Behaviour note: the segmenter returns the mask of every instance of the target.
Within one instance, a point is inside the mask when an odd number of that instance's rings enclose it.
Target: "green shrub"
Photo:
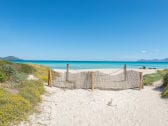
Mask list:
[[[159,70],[155,73],[144,75],[144,84],[147,85],[152,85],[155,81],[162,80],[164,76],[168,73],[168,70],[166,69],[164,70]]]
[[[168,85],[164,90],[161,95],[163,96],[161,97],[168,98]]]
[[[33,81],[26,81],[26,82],[19,85],[18,84],[18,88],[20,88],[20,95],[29,101],[34,105],[38,102],[42,101],[41,100],[41,96],[39,96],[45,92],[45,91],[43,83],[41,81],[37,81],[31,80]]]
[[[5,82],[7,78],[5,74],[4,73],[0,71],[0,83]]]
[[[21,89],[25,87],[32,87],[37,90],[38,90],[40,94],[43,94],[45,91],[43,82],[39,80],[29,80],[25,81],[25,82],[18,85],[17,86],[18,89]]]
[[[0,60],[0,66],[4,65],[5,64],[13,64],[13,63],[8,61],[2,60]]]
[[[27,78],[27,74],[26,74],[22,72],[17,71],[15,68],[16,67],[8,64],[4,64],[3,66],[2,64],[0,71],[1,71],[0,75],[0,79],[1,77],[3,82],[7,80],[13,85],[13,84],[20,83],[26,80]],[[4,74],[1,74],[2,73]]]
[[[32,87],[26,87],[22,89],[20,93],[20,95],[26,99],[31,103],[34,105],[38,102],[42,101],[41,100],[40,94],[39,91],[38,91]]]
[[[11,95],[11,94],[7,92],[2,89],[0,89],[0,126],[7,126],[13,123],[17,122],[25,117],[28,112],[33,108],[31,107],[37,104],[37,103],[41,101],[41,96],[39,96],[45,92],[43,82],[38,80],[27,80],[15,86],[19,91],[19,94],[15,95]]]
[[[24,64],[14,63],[2,60],[0,60],[0,67],[3,67],[4,69],[7,73],[13,70],[14,68],[14,71],[22,72],[25,73],[30,74],[34,72],[35,70],[32,66],[28,64]]]
[[[162,97],[164,97],[168,98],[168,73],[166,73],[163,78],[163,85],[161,86],[165,87],[164,91],[162,93]]]
[[[16,72],[16,73],[10,76],[9,82],[12,84],[16,84],[24,82],[27,78],[27,74],[23,73]]]
[[[144,85],[151,85],[156,81],[161,80],[163,78],[161,74],[157,73],[152,73],[154,74],[150,74],[144,75]]]
[[[22,97],[18,95],[12,95],[7,92],[6,92],[2,89],[0,89],[0,126],[7,126],[25,117],[26,113],[31,110],[32,106],[31,106],[30,102],[29,102]]]
[[[39,79],[43,78],[43,80],[47,80],[48,72],[49,68],[41,66],[36,65],[36,67],[32,66],[33,65],[21,64],[16,64],[5,61],[0,60],[0,82],[5,82],[5,84],[10,85],[6,88],[10,88],[12,83],[13,88],[17,89],[17,95],[12,95],[13,92],[7,92],[0,88],[0,126],[8,126],[16,122],[25,117],[26,113],[28,113],[32,108],[35,105],[40,101],[41,101],[41,94],[45,93],[43,82],[38,80],[27,80],[27,74],[33,74],[38,77],[39,77]],[[2,84],[2,87],[6,87],[6,86]]]
[[[25,64],[14,64],[14,66],[18,72],[26,73],[29,74],[33,74],[31,73],[35,72],[34,66],[33,68],[31,65]]]
[[[168,73],[166,73],[163,78],[163,85],[165,88],[168,84]]]
[[[8,77],[9,76],[14,75],[16,72],[15,68],[11,65],[7,64],[3,64],[5,65],[2,65],[2,71],[4,71]]]
[[[168,69],[163,69],[165,70],[158,70],[157,73],[163,76],[164,76],[168,73]]]

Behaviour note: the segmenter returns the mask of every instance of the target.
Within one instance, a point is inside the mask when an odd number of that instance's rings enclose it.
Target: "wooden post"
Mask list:
[[[52,71],[50,69],[48,72],[48,86],[52,87]]]
[[[127,65],[125,63],[124,68],[124,79],[126,82],[127,76]]]
[[[140,72],[140,84],[139,88],[140,90],[144,88],[143,77],[143,72]]]
[[[142,82],[141,86],[142,84],[142,89],[144,89],[144,82],[143,75],[143,71],[141,77],[141,84]]]
[[[94,89],[94,72],[91,72],[91,88],[93,92]]]
[[[52,71],[50,69],[50,87],[52,87]]]
[[[50,70],[48,70],[48,87],[50,84]]]
[[[66,73],[66,81],[69,81],[69,64],[67,64]]]

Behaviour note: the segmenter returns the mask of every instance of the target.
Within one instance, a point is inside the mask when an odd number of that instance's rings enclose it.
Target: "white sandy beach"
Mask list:
[[[43,100],[41,104],[37,107],[40,112],[32,114],[26,122],[22,122],[19,126],[168,126],[168,100],[162,99],[160,96],[160,91],[154,86],[145,86],[143,90],[130,89],[126,90],[116,91],[94,90],[95,91],[81,89],[71,90],[65,89],[67,90],[60,89],[55,87],[51,88],[46,86],[47,93],[43,96]],[[138,70],[142,71],[146,74],[156,72],[156,70]],[[108,73],[112,71],[108,69],[100,71]]]

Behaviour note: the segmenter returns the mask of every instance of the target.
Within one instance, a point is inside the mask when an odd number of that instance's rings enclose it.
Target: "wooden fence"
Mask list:
[[[107,74],[102,73],[98,71],[94,72],[93,71],[89,72],[71,73],[70,72],[70,68],[69,64],[67,64],[67,68],[65,73],[63,73],[60,77],[54,78],[52,76],[52,72],[53,71],[49,70],[48,75],[48,84],[50,87],[54,86],[62,88],[82,88],[87,89],[89,88],[93,90],[96,88],[99,89],[123,89],[136,88],[143,89],[144,86],[143,81],[143,74],[142,72],[138,72],[131,70],[127,70],[126,64],[125,66],[124,64],[123,71],[119,74],[115,75]]]

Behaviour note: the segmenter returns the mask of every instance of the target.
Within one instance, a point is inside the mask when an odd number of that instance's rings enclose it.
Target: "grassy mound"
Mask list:
[[[26,117],[27,113],[32,110],[33,106],[34,106],[39,102],[41,101],[41,96],[45,91],[44,87],[43,82],[38,80],[39,81],[32,80],[30,81],[26,81],[23,83],[16,85],[16,89],[18,90],[18,93],[13,95],[10,93],[1,88],[0,89],[0,126],[7,126],[11,123],[14,123]]]
[[[31,64],[23,64],[13,63],[6,61],[0,60],[0,81],[1,83],[7,81],[12,82],[12,84],[15,83],[20,83],[24,81],[25,79],[26,81],[27,76],[25,75],[29,75],[32,74],[41,80],[45,81],[46,83],[48,79],[48,72],[50,68],[44,66]],[[59,74],[53,71],[52,70],[53,76],[59,76]]]
[[[20,92],[19,94],[27,100],[33,105],[34,105],[39,102],[41,101],[41,96],[45,91],[44,86],[42,81],[36,81],[30,80],[32,81],[26,81],[25,83],[21,84],[18,86],[20,91]]]
[[[155,82],[162,79],[162,76],[161,75],[157,73],[153,73],[153,74],[144,75],[144,85],[151,85]]]
[[[163,85],[161,86],[165,87],[164,91],[162,93],[162,97],[167,98],[168,98],[168,73],[164,75],[163,81]]]
[[[17,84],[22,82],[26,80],[27,79],[27,75],[30,74],[32,74],[34,72],[34,68],[28,65],[22,64],[16,64],[9,62],[1,60],[0,61],[0,82],[2,83],[8,81],[8,83],[11,82],[9,83],[15,84],[15,83]]]
[[[43,66],[24,64],[17,64],[6,61],[0,60],[0,126],[7,126],[12,125],[16,123],[22,119],[24,119],[29,112],[33,110],[34,106],[38,104],[37,103],[41,101],[41,95],[46,92],[45,91],[44,86],[44,81],[47,81],[48,73],[49,68]],[[40,80],[27,80],[28,75],[31,75],[29,74],[35,75]]]
[[[150,74],[144,75],[144,85],[151,85],[155,82],[163,79],[163,78],[166,74],[167,72],[168,74],[168,70],[166,69],[164,70],[158,70],[157,73]]]
[[[48,74],[49,68],[44,66],[31,64],[29,65],[35,69],[33,73],[35,76],[41,80],[45,81],[46,83],[48,79]],[[57,72],[53,71],[52,72],[53,76],[59,76],[59,74]]]
[[[161,95],[162,97],[167,98],[168,98],[168,70],[166,69],[164,70],[160,70],[156,72],[158,73],[149,74],[144,76],[144,84],[147,85],[152,85],[155,81],[162,80],[163,80],[163,84],[162,87],[165,88]]]
[[[8,126],[9,124],[17,122],[18,120],[23,119],[26,115],[26,113],[32,109],[32,107],[31,103],[22,97],[23,96],[17,95],[11,95],[11,94],[7,92],[2,89],[0,89],[0,125],[3,126]]]
[[[168,85],[164,90],[161,95],[162,95],[163,98],[168,98]]]

